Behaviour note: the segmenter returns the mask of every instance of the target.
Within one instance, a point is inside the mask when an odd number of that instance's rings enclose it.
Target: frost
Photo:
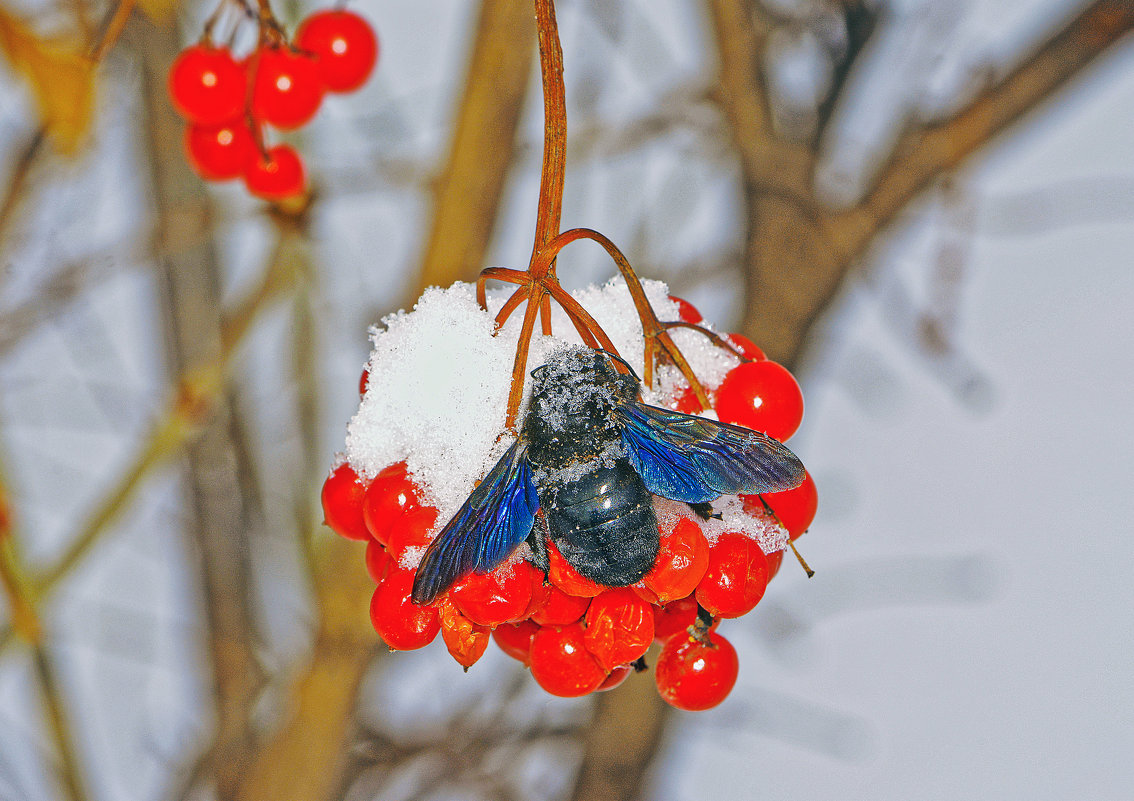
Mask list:
[[[515,313],[495,337],[494,317],[513,290],[489,291],[487,313],[477,306],[474,284],[458,283],[446,289],[428,288],[412,309],[387,316],[371,330],[373,349],[368,365],[370,381],[359,409],[347,426],[346,459],[361,476],[372,477],[389,464],[404,460],[425,501],[439,508],[438,525],[449,520],[479,480],[511,445],[512,439],[505,430],[505,416],[517,341],[522,324],[523,308]],[[644,343],[638,318],[625,281],[617,277],[601,286],[590,286],[572,293],[608,334],[622,357],[642,376]],[[737,360],[694,331],[679,328],[670,332],[697,375],[709,388],[715,388]],[[530,372],[570,345],[584,344],[566,314],[552,303],[553,337],[538,335],[532,339],[525,376],[525,405],[530,392]],[[669,368],[660,371],[656,391],[643,387],[643,400],[664,407],[685,385]],[[677,304],[669,300],[664,282],[642,281],[646,296],[661,320],[678,320]]]
[[[737,495],[723,496],[713,503],[714,512],[722,517],[705,520],[693,514],[687,505],[677,501],[655,496],[654,506],[661,530],[668,531],[682,518],[692,519],[699,525],[711,545],[715,544],[723,533],[738,533],[755,540],[766,554],[784,550],[789,542],[789,532],[772,515],[747,511]]]

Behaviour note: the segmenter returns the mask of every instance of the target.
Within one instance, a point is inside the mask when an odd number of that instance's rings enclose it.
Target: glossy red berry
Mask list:
[[[390,648],[396,650],[414,650],[429,644],[437,636],[440,626],[437,608],[430,606],[418,606],[412,602],[411,595],[415,572],[401,569],[391,569],[376,589],[371,601],[370,612],[372,624],[379,635]]]
[[[699,324],[703,321],[703,317],[695,307],[687,301],[679,297],[670,295],[669,299],[677,304],[679,308],[679,319],[687,323]]]
[[[530,653],[534,636],[540,630],[540,626],[528,620],[523,620],[513,624],[503,624],[493,629],[492,634],[493,639],[504,653],[528,665],[530,661]]]
[[[186,128],[184,142],[187,157],[190,164],[201,177],[215,181],[231,180],[242,176],[249,160],[255,157],[256,146],[251,133],[243,120],[238,119],[215,125],[191,124]]]
[[[712,632],[707,635],[711,644],[707,645],[699,640],[687,637],[670,637],[659,656],[655,671],[655,678],[659,693],[666,702],[682,710],[699,711],[711,708],[722,702],[736,683],[739,669],[738,657],[732,645],[718,633]]]
[[[549,568],[548,576],[551,582],[568,595],[590,598],[596,596],[605,590],[604,586],[584,577],[567,562],[554,542],[548,542]]]
[[[305,191],[306,179],[302,161],[295,149],[287,144],[279,144],[269,149],[266,154],[254,151],[250,160],[245,165],[244,177],[246,186],[252,194],[266,200],[274,201],[297,197]]]
[[[364,368],[360,376],[359,383],[359,393],[360,397],[365,395],[369,380],[369,372],[367,368]]]
[[[514,622],[525,618],[537,583],[542,584],[542,575],[528,562],[522,561],[517,563],[500,567],[486,574],[471,573],[454,584],[449,591],[449,596],[463,614],[476,623],[492,627],[508,622]]]
[[[784,554],[784,550],[775,551],[766,555],[768,569],[769,581],[777,575],[783,562]]]
[[[628,588],[614,588],[604,592],[593,599],[586,613],[584,642],[587,648],[606,672],[635,660],[644,654],[654,639],[654,618],[651,605]]]
[[[378,45],[373,29],[362,17],[350,11],[329,9],[314,13],[303,21],[296,32],[295,41],[300,49],[313,54],[316,58],[323,83],[330,92],[350,92],[362,86],[370,75],[377,59]]]
[[[643,578],[643,583],[655,596],[654,600],[662,604],[688,596],[693,592],[704,575],[709,561],[709,544],[699,525],[691,519],[681,518],[671,530],[661,532],[659,554],[654,566]]]
[[[385,548],[378,542],[371,538],[367,544],[365,555],[365,562],[368,573],[376,584],[382,581],[390,565],[390,558]]]
[[[430,506],[422,506],[406,512],[394,521],[389,530],[386,547],[393,562],[404,567],[417,564],[433,539],[433,528],[437,520],[438,510]]]
[[[543,584],[534,590],[532,604],[529,608],[529,616],[532,621],[541,625],[563,625],[575,622],[582,618],[591,602],[590,598],[568,595],[552,584]]]
[[[795,540],[808,529],[815,517],[818,502],[817,489],[810,473],[806,473],[803,482],[796,488],[780,492],[763,494],[763,500],[772,510],[779,521],[788,531],[791,539]],[[742,496],[746,506],[751,502],[746,497]]]
[[[748,359],[754,361],[763,361],[767,358],[763,350],[744,335],[737,333],[730,333],[726,335],[726,339],[744,355]]]
[[[608,671],[602,668],[584,645],[584,631],[581,624],[576,623],[560,627],[541,627],[532,640],[530,656],[530,666],[533,677],[542,688],[550,694],[562,697],[575,697],[585,695],[596,690],[607,677]]]
[[[802,393],[796,380],[787,369],[772,361],[741,363],[728,373],[718,389],[715,407],[720,419],[725,422],[738,424],[767,434],[781,441],[787,440],[798,429],[803,417],[804,406]]]
[[[266,47],[259,50],[249,61],[249,68],[255,71],[251,107],[252,116],[281,129],[294,129],[306,123],[317,113],[325,91],[316,60],[312,56],[295,52],[285,47]]]
[[[338,534],[349,539],[364,541],[370,537],[362,516],[362,504],[367,487],[348,463],[344,463],[333,470],[324,482],[321,493],[321,499],[325,524]]]
[[[474,623],[461,613],[448,598],[443,598],[437,605],[441,634],[449,653],[460,665],[466,669],[480,659],[486,649],[491,633],[489,628]]]
[[[721,535],[716,543],[710,548],[709,563],[704,576],[695,592],[695,600],[715,617],[738,617],[752,610],[763,597],[769,577],[767,558],[756,541],[739,533],[726,533]]]
[[[372,536],[383,544],[387,543],[391,527],[403,514],[420,508],[420,499],[416,485],[409,478],[405,462],[398,462],[388,466],[378,473],[367,491],[363,506],[364,519]]]
[[[182,51],[172,65],[169,77],[169,92],[176,110],[189,120],[200,125],[217,125],[239,118],[245,112],[246,80],[244,71],[226,48],[218,48],[207,45],[194,45]]]

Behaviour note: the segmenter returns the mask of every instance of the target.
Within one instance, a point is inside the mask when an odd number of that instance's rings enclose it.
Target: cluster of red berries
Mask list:
[[[658,691],[668,703],[685,710],[704,710],[719,704],[735,686],[739,665],[734,647],[716,631],[719,620],[744,616],[756,606],[781,565],[783,551],[766,554],[755,540],[743,532],[714,530],[711,543],[705,521],[695,515],[662,515],[659,527],[661,546],[653,569],[632,587],[610,588],[581,576],[550,542],[548,575],[518,558],[486,574],[469,574],[428,606],[417,606],[411,598],[417,563],[432,539],[438,511],[425,503],[402,462],[390,466],[366,482],[345,462],[334,469],[323,485],[322,501],[326,524],[343,537],[367,542],[366,567],[377,585],[369,610],[375,630],[392,650],[423,648],[440,634],[453,658],[467,669],[483,655],[491,638],[507,654],[527,665],[537,683],[552,695],[572,697],[617,687],[634,669],[645,669],[644,655],[653,642],[662,645],[654,670]],[[712,395],[719,416],[787,439],[802,418],[802,397],[792,375],[741,336],[731,335],[728,340],[749,359],[733,370]],[[809,474],[797,489],[757,496],[740,496],[747,516],[779,522],[793,541],[809,527],[817,508],[816,487]],[[695,323],[701,318],[683,301],[682,318]],[[697,404],[682,394],[675,405]],[[365,391],[367,377],[364,372],[359,389]]]
[[[251,194],[271,201],[301,196],[307,188],[303,161],[294,147],[285,143],[268,146],[263,134],[267,124],[281,130],[292,130],[305,124],[316,114],[326,93],[352,92],[363,85],[371,73],[377,58],[377,40],[371,27],[362,17],[347,10],[327,10],[315,12],[300,23],[292,42],[288,42],[276,26],[262,29],[260,46],[240,61],[226,47],[213,45],[207,34],[203,41],[181,51],[169,74],[169,90],[174,106],[186,119],[185,148],[190,165],[206,180],[221,181],[242,178]]]

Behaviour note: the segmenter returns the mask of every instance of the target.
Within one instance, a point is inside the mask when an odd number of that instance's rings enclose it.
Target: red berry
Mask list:
[[[534,590],[532,604],[529,610],[529,616],[532,621],[541,625],[563,625],[575,622],[582,618],[591,602],[590,598],[568,595],[554,585],[544,584]]]
[[[295,40],[298,47],[313,54],[317,59],[320,75],[326,88],[332,92],[347,92],[355,90],[363,85],[371,73],[377,58],[378,44],[372,28],[362,17],[349,11],[341,10],[323,10],[313,14],[301,23],[296,33]]]
[[[360,376],[359,383],[359,392],[360,396],[364,396],[367,389],[369,378],[369,372],[367,368],[364,368]]]
[[[263,199],[273,201],[296,197],[304,193],[306,182],[305,172],[302,161],[295,149],[286,144],[280,144],[270,148],[264,155],[255,148],[250,159],[245,165],[244,177],[246,186],[252,194]]]
[[[608,671],[602,668],[584,645],[584,631],[581,624],[576,623],[561,627],[541,627],[531,640],[530,666],[533,677],[542,688],[550,694],[562,697],[575,697],[585,695],[597,689],[607,677]]]
[[[596,691],[605,691],[613,689],[623,683],[630,674],[632,670],[631,665],[623,665],[613,669],[600,685]]]
[[[753,361],[763,361],[767,358],[763,350],[753,343],[750,339],[743,335],[738,333],[731,333],[724,337],[746,357]]]
[[[364,519],[372,537],[385,544],[388,540],[390,528],[404,513],[420,508],[420,500],[416,486],[408,476],[405,462],[398,462],[385,468],[377,475],[367,491],[363,506]]]
[[[691,519],[682,517],[670,531],[661,533],[659,555],[652,569],[643,578],[643,584],[655,594],[657,602],[664,603],[690,595],[703,577],[709,561],[709,544],[699,525]]]
[[[542,583],[542,575],[528,562],[522,561],[517,563],[500,567],[486,574],[472,573],[455,583],[449,591],[449,595],[460,611],[475,623],[492,627],[508,622],[513,622],[524,618],[531,603],[533,591],[538,583]]]
[[[436,522],[438,510],[430,506],[423,506],[406,512],[395,521],[389,530],[386,547],[393,561],[405,567],[407,563],[417,563],[433,539],[432,530]],[[416,554],[410,554],[411,549],[416,549]]]
[[[672,637],[665,644],[656,664],[655,678],[659,692],[666,702],[680,709],[694,711],[709,709],[721,703],[736,683],[739,667],[736,651],[726,639],[716,632],[711,632],[707,636],[711,644],[707,645],[698,640],[686,637]]]
[[[482,656],[490,638],[490,629],[474,623],[461,613],[446,596],[437,604],[442,637],[450,654],[466,670]]]
[[[686,414],[699,414],[704,410],[696,394],[691,386],[684,386],[679,392],[671,404],[671,408]],[[715,403],[715,391],[705,388],[710,404],[710,409]]]
[[[325,524],[338,534],[349,539],[364,541],[370,537],[362,517],[362,504],[366,486],[349,464],[344,463],[333,470],[322,485],[321,498]]]
[[[314,57],[301,53],[296,53],[285,47],[260,48],[250,61],[250,68],[255,71],[251,108],[252,115],[257,119],[285,130],[299,127],[307,122],[316,114],[322,101],[325,88],[319,73],[319,66]]]
[[[781,441],[787,440],[798,428],[802,420],[804,407],[802,393],[796,380],[787,369],[772,361],[741,363],[728,373],[718,389],[715,408],[721,421],[741,425],[767,434]]]
[[[782,550],[766,554],[768,566],[769,581],[779,572],[784,556],[784,551]]]
[[[604,586],[584,577],[568,563],[562,555],[553,541],[548,541],[549,567],[548,577],[553,584],[567,594],[590,598],[596,596],[605,590]]]
[[[805,472],[804,480],[798,487],[785,491],[763,494],[763,500],[772,510],[779,521],[788,531],[791,539],[795,540],[809,528],[816,514],[818,501],[816,485],[810,474]],[[749,496],[741,496],[746,506],[750,504]],[[760,503],[758,497],[755,502]]]
[[[687,301],[679,297],[670,295],[669,299],[677,304],[679,308],[679,318],[686,323],[695,324],[699,324],[703,321],[703,317],[695,307]]]
[[[752,610],[763,597],[769,577],[767,558],[756,541],[739,533],[724,533],[710,549],[708,568],[695,593],[696,601],[715,617],[738,617]]]
[[[376,583],[380,583],[383,579],[390,564],[390,558],[385,548],[376,540],[370,539],[367,545],[365,555],[365,562],[368,573]]]
[[[664,642],[674,635],[687,633],[687,629],[696,622],[698,607],[696,600],[691,596],[673,601],[663,606],[654,606],[655,632],[655,641]]]
[[[414,650],[429,644],[437,636],[440,626],[437,608],[430,606],[418,606],[412,602],[411,597],[415,571],[392,569],[375,591],[371,601],[370,612],[372,624],[379,635],[390,648],[396,650]]]
[[[246,124],[240,119],[214,125],[191,124],[186,128],[184,142],[187,157],[191,165],[200,176],[208,180],[221,181],[238,178],[242,175],[249,160],[255,157],[256,144]]]
[[[530,664],[530,655],[533,637],[540,630],[540,626],[528,620],[523,620],[513,624],[503,624],[493,629],[492,634],[493,638],[502,651],[509,656],[520,661],[526,665]]]
[[[651,605],[639,597],[630,588],[615,588],[604,592],[593,599],[585,617],[586,628],[584,641],[587,648],[607,673],[618,666],[632,662],[644,654],[654,639],[654,619]]]
[[[245,72],[226,48],[217,48],[207,45],[194,45],[183,50],[172,65],[169,77],[169,92],[175,108],[190,121],[203,125],[216,125],[236,119],[244,113],[246,90]]]

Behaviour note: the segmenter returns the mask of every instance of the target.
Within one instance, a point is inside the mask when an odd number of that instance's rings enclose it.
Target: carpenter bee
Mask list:
[[[806,474],[797,456],[775,439],[746,428],[638,403],[639,380],[627,363],[603,350],[568,348],[534,371],[529,406],[518,438],[477,487],[428,548],[418,569],[412,596],[417,604],[429,603],[467,573],[491,571],[527,540],[533,551],[532,562],[547,571],[547,539],[552,539],[567,562],[585,577],[605,586],[629,586],[643,577],[656,562],[660,538],[651,495],[702,506],[724,494],[773,492],[798,487]],[[614,359],[626,366],[628,375],[615,370]]]

